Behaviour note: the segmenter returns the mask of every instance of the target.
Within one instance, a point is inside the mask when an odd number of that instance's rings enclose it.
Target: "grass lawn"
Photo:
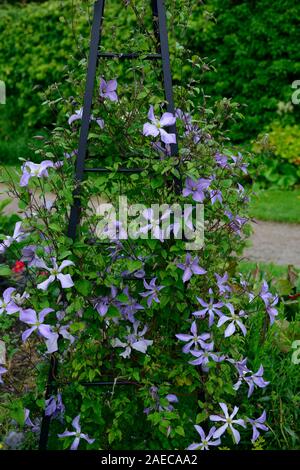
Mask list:
[[[251,216],[259,220],[272,221],[290,223],[300,223],[300,189],[287,191],[274,189],[268,189],[270,190],[258,191],[256,197],[253,197],[250,209]]]
[[[261,273],[265,273],[268,279],[282,278],[286,278],[288,271],[288,267],[283,265],[279,265],[271,264],[260,262],[246,262],[242,261],[238,267],[238,271],[245,275],[250,272],[256,271],[257,266]],[[294,269],[299,272],[296,268],[292,268]]]

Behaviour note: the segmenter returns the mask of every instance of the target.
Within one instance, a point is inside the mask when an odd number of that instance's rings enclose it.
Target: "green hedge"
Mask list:
[[[236,141],[250,140],[263,132],[266,127],[278,118],[276,111],[279,102],[288,103],[292,95],[291,83],[300,77],[300,65],[299,30],[297,23],[300,16],[300,2],[296,0],[277,0],[273,2],[266,0],[207,0],[203,7],[202,2],[194,4],[191,26],[186,32],[187,36],[180,39],[198,54],[213,62],[219,72],[208,72],[203,84],[206,93],[214,99],[227,96],[247,106],[241,110],[247,117],[234,125],[234,136]],[[28,158],[28,149],[22,147],[25,138],[56,119],[45,106],[41,106],[43,98],[41,92],[54,82],[63,82],[63,91],[67,98],[69,90],[65,78],[65,66],[71,67],[85,53],[89,31],[88,15],[77,13],[73,23],[71,8],[72,0],[50,0],[46,2],[25,2],[2,6],[0,12],[0,80],[7,82],[7,106],[0,106],[0,160],[16,160],[15,146],[20,139],[18,156],[23,153]],[[112,31],[113,39],[121,48],[129,45],[128,38],[132,32],[130,19],[119,13],[124,7],[123,0],[112,0],[107,3],[109,11],[105,21],[106,25],[117,19],[123,27]],[[283,116],[279,116],[282,126],[295,124],[300,118],[300,106],[288,106]],[[93,0],[76,1],[80,5],[85,5]],[[177,3],[181,0],[169,0],[170,4]],[[173,74],[176,78],[176,66]]]
[[[215,20],[203,21],[203,16],[194,17],[190,33],[190,43],[198,53],[211,59],[215,59],[214,64],[218,70],[218,75],[209,72],[205,84],[205,91],[215,97],[221,96],[231,97],[236,101],[247,106],[245,113],[246,117],[243,123],[239,123],[234,127],[236,140],[243,140],[255,137],[270,123],[277,117],[277,107],[279,102],[291,103],[292,90],[291,85],[293,81],[300,78],[300,63],[299,30],[300,4],[299,0],[208,0],[209,9],[214,16]],[[300,106],[294,106],[291,112],[287,113],[284,119],[292,123],[299,122],[300,114]]]

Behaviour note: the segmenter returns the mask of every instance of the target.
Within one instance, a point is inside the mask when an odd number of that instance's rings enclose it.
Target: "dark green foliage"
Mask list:
[[[189,34],[191,47],[199,54],[213,60],[219,74],[208,73],[204,83],[206,92],[214,97],[225,96],[247,106],[245,110],[246,117],[243,123],[239,123],[234,126],[234,139],[241,141],[256,137],[264,128],[276,118],[277,104],[281,101],[286,103],[291,101],[292,90],[291,85],[294,80],[299,79],[300,73],[299,23],[300,11],[300,3],[296,0],[277,0],[273,2],[266,0],[208,0],[206,4],[212,12],[215,22],[210,18],[209,24],[204,20],[199,6],[199,15],[195,15],[193,23]],[[290,116],[284,118],[290,121],[299,121],[299,107],[295,106]]]

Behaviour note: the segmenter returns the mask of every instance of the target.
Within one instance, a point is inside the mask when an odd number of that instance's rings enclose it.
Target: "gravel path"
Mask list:
[[[300,225],[279,223],[272,222],[256,221],[253,225],[254,231],[251,238],[251,247],[245,250],[244,257],[250,261],[270,263],[281,265],[286,265],[291,264],[300,268]],[[15,200],[5,210],[6,213],[18,212],[18,207]],[[0,200],[7,198],[6,190],[5,186],[0,184]]]
[[[268,263],[272,263],[280,265],[286,265],[291,264],[300,268],[300,225],[294,224],[288,224],[272,222],[256,221],[253,225],[254,232],[251,238],[252,246],[244,251],[244,256],[251,261],[259,261]]]

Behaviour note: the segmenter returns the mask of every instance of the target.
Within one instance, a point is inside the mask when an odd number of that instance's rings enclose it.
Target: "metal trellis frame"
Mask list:
[[[166,110],[175,115],[168,38],[165,0],[149,0],[152,10],[154,30],[155,36],[157,40],[158,50],[154,53],[147,54],[143,53],[105,53],[99,52],[101,43],[103,18],[104,14],[105,0],[97,0],[94,5],[94,10],[87,73],[83,106],[83,111],[75,173],[76,188],[74,192],[74,202],[71,209],[67,236],[75,241],[80,221],[81,206],[80,193],[80,184],[84,179],[86,173],[109,173],[111,170],[104,168],[86,168],[85,164],[88,148],[88,139],[90,124],[90,117],[92,113],[92,106],[94,90],[98,65],[100,58],[126,60],[132,60],[140,57],[144,60],[157,61],[162,61],[162,78],[166,103]],[[56,374],[58,365],[56,356],[52,354],[50,360],[50,368],[46,392],[46,399],[56,391]],[[47,450],[50,424],[51,417],[46,415],[44,411],[41,428],[39,447],[40,450]],[[123,381],[111,381],[101,382],[85,382],[81,384],[85,386],[133,385],[133,382]],[[141,168],[119,168],[116,172],[127,174],[141,173],[145,169]],[[172,144],[170,153],[172,157],[178,154],[178,148],[177,144]],[[169,127],[170,132],[177,134],[176,129],[176,124]]]

